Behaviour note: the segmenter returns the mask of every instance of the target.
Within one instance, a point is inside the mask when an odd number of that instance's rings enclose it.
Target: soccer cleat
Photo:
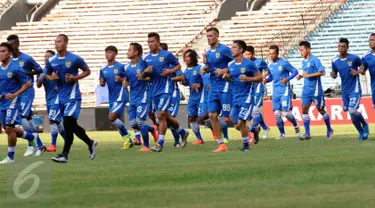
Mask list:
[[[161,152],[163,148],[161,145],[157,144],[155,145],[157,146],[155,146],[151,148],[150,147],[151,151],[156,152]]]
[[[150,151],[150,148],[149,148],[145,146],[144,146],[139,150],[137,151],[142,152],[146,152]]]
[[[359,138],[358,136],[358,141],[364,141],[368,139],[368,137],[364,137],[362,132],[361,134],[360,132]]]
[[[229,140],[228,138],[223,138],[224,144],[228,144]]]
[[[219,147],[216,149],[212,151],[214,152],[227,152],[228,150],[226,145],[224,144],[219,144]]]
[[[187,143],[187,139],[189,135],[189,131],[186,131],[186,133],[183,137],[181,141],[181,144],[180,144],[182,148],[186,147]]]
[[[240,150],[243,152],[249,152],[250,150],[250,148],[248,147],[244,147]]]
[[[124,138],[124,142],[123,147],[122,149],[126,150],[132,147],[133,147],[133,143],[131,141],[130,137],[125,136]]]
[[[298,138],[301,140],[310,140],[312,138],[311,135],[307,134],[305,134],[301,137]]]
[[[154,142],[157,142],[159,137],[158,132],[158,127],[155,125],[153,125],[154,130],[152,134],[153,138],[154,138]]]
[[[258,127],[257,126],[254,130],[254,144],[257,144],[259,141],[259,136],[260,128]]]
[[[14,158],[13,160],[7,156],[6,158],[1,161],[0,160],[0,164],[10,164],[15,162]]]
[[[34,155],[35,156],[41,156],[45,151],[46,153],[46,147],[44,146],[40,147],[42,148],[37,149],[37,150]]]
[[[56,146],[51,144],[51,145],[48,146],[46,150],[48,152],[56,152]]]
[[[297,139],[298,138],[300,138],[301,137],[300,128],[298,124],[296,127],[294,127]]]
[[[142,142],[136,138],[133,138],[133,143],[135,146],[139,146],[142,145]]]
[[[204,141],[199,139],[196,140],[196,141],[191,144],[196,145],[204,144]]]
[[[367,138],[369,135],[369,126],[367,125],[365,126],[363,126],[363,137],[367,139]]]
[[[330,140],[331,139],[334,132],[332,129],[328,131],[327,130],[326,140]]]
[[[37,150],[37,148],[35,148],[32,146],[28,146],[28,147],[25,153],[24,152],[24,156],[33,156]]]
[[[267,139],[268,138],[268,134],[270,130],[270,127],[269,127],[265,130],[263,130],[263,134],[262,139]]]
[[[181,146],[179,143],[175,144],[177,143],[173,144],[173,148],[180,148]]]
[[[90,160],[93,160],[96,156],[96,147],[98,143],[97,141],[93,140],[92,139],[92,143],[90,149],[89,147],[90,155]]]
[[[59,163],[67,163],[68,162],[68,158],[62,154],[57,155],[59,156],[53,157],[52,156],[52,161]]]
[[[248,134],[248,140],[250,145],[252,145],[254,142],[254,133],[250,132]]]
[[[287,139],[285,138],[287,138],[285,134],[281,134],[280,136],[275,138],[275,140]]]

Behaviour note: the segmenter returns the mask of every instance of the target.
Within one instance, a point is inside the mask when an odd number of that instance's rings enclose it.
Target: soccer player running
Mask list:
[[[375,33],[372,33],[369,38],[369,46],[371,50],[370,50],[363,55],[362,58],[363,66],[361,66],[361,70],[362,70],[365,72],[363,73],[364,75],[366,70],[368,70],[370,75],[371,81],[371,85],[372,105],[375,110]]]
[[[234,124],[239,124],[239,128],[243,142],[243,147],[241,151],[245,152],[249,152],[249,142],[248,135],[249,131],[247,125],[247,121],[251,120],[253,105],[252,96],[253,83],[260,82],[262,81],[263,77],[254,62],[253,62],[248,59],[244,58],[244,53],[246,49],[246,43],[241,40],[235,40],[232,45],[231,50],[234,60],[230,62],[228,66],[229,70],[223,76],[224,79],[231,82],[232,87],[233,97],[232,119]]]
[[[57,82],[58,94],[54,104],[60,104],[61,112],[63,116],[63,122],[65,129],[65,133],[66,137],[64,143],[64,147],[62,153],[51,159],[55,162],[64,163],[68,162],[68,155],[74,139],[74,134],[84,142],[87,144],[90,154],[90,159],[93,160],[96,155],[96,148],[97,142],[89,138],[84,130],[77,122],[80,113],[81,103],[81,93],[79,87],[78,81],[90,75],[91,72],[88,66],[82,58],[68,51],[67,50],[69,38],[64,34],[59,34],[55,40],[55,48],[57,52],[57,55],[50,57],[46,63],[46,77],[50,80],[54,80]],[[79,74],[79,69],[83,72]]]
[[[286,117],[288,121],[289,121],[293,124],[297,138],[300,138],[300,129],[298,124],[294,116],[290,111],[292,110],[292,92],[291,87],[289,81],[295,77],[298,73],[297,69],[291,65],[288,61],[278,57],[279,55],[279,47],[275,45],[271,45],[269,49],[269,57],[272,62],[268,65],[268,69],[266,73],[268,76],[263,82],[265,84],[273,81],[273,88],[272,103],[273,109],[276,119],[276,123],[280,132],[280,136],[275,138],[276,140],[285,139],[286,137],[284,126],[284,122],[282,118],[282,115]]]
[[[105,56],[107,63],[100,71],[100,85],[104,87],[107,83],[109,95],[109,113],[108,118],[110,122],[114,125],[124,140],[123,149],[128,149],[133,146],[133,142],[131,138],[130,134],[124,124],[120,119],[124,112],[125,106],[128,101],[128,93],[126,88],[121,84],[124,80],[125,74],[124,65],[116,61],[116,57],[118,53],[118,49],[114,46],[109,46],[105,48]]]
[[[170,106],[172,98],[173,87],[171,77],[176,72],[182,68],[176,57],[171,53],[160,49],[160,38],[159,34],[155,33],[148,33],[148,44],[150,51],[144,58],[147,68],[141,73],[140,77],[144,79],[145,77],[149,76],[152,83],[151,85],[152,99],[156,106],[158,112],[159,124],[159,137],[156,146],[151,148],[151,150],[157,152],[161,152],[163,148],[167,126],[167,124],[176,130],[180,134],[182,138],[181,147],[185,147],[187,142],[187,138],[190,133],[180,126],[179,122],[168,113],[168,109]],[[173,65],[176,67],[169,69],[169,65]]]
[[[358,141],[367,140],[369,133],[369,127],[367,123],[362,115],[358,110],[362,93],[359,77],[359,74],[363,72],[363,69],[357,70],[362,66],[362,62],[359,56],[352,54],[348,53],[349,45],[349,41],[345,38],[340,38],[338,45],[338,49],[339,55],[332,59],[332,71],[330,74],[333,79],[337,79],[337,73],[339,73],[341,80],[341,84],[343,105],[343,109],[346,113],[348,111],[350,115],[353,124],[359,133]]]
[[[27,132],[20,128],[15,126],[20,124],[21,116],[21,94],[27,91],[28,88],[30,88],[30,84],[29,77],[25,74],[23,69],[19,65],[18,63],[12,61],[11,58],[13,49],[11,45],[7,43],[0,43],[0,59],[1,63],[0,78],[0,104],[2,123],[8,137],[8,154],[6,158],[0,162],[0,164],[6,164],[15,162],[15,153],[16,149],[17,137],[21,137],[28,140],[34,147],[38,136],[37,133],[33,133]],[[33,155],[36,150],[36,148],[32,148],[34,149]]]
[[[56,81],[52,81],[47,79],[45,75],[46,71],[45,69],[43,73],[43,74],[40,75],[37,80],[37,87],[40,88],[44,85],[46,103],[50,129],[51,137],[51,145],[47,147],[47,152],[55,152],[56,150],[56,146],[57,138],[59,133],[64,139],[65,137],[65,131],[64,127],[62,123],[62,117],[59,104],[54,104],[58,94],[57,84]],[[50,57],[55,55],[55,52],[51,50],[47,50],[45,53],[44,59],[45,63]]]
[[[310,120],[309,111],[312,102],[314,102],[319,112],[323,117],[325,123],[327,127],[326,139],[330,140],[334,132],[331,127],[330,122],[330,118],[328,114],[325,109],[325,103],[323,90],[321,80],[321,76],[325,76],[325,70],[319,59],[311,54],[311,46],[310,42],[306,41],[301,41],[299,45],[300,46],[299,50],[301,55],[304,59],[302,62],[302,66],[303,74],[296,77],[297,81],[304,77],[304,87],[303,85],[301,100],[302,98],[302,113],[303,121],[305,129],[305,134],[299,139],[303,140],[307,140],[311,139],[310,128]]]
[[[125,66],[125,80],[124,85],[130,87],[130,102],[128,110],[129,118],[129,122],[132,128],[137,130],[141,133],[143,140],[143,147],[139,151],[143,152],[150,151],[149,142],[149,137],[148,132],[152,133],[156,140],[158,139],[158,133],[153,127],[146,124],[145,123],[147,117],[148,109],[148,104],[147,104],[149,81],[143,80],[140,74],[144,71],[146,67],[146,63],[142,60],[142,56],[143,52],[142,47],[139,43],[131,43],[128,49],[127,56],[132,61]]]
[[[207,35],[208,44],[211,46],[206,52],[203,59],[206,60],[206,67],[202,69],[201,74],[206,73],[210,73],[210,88],[208,106],[208,110],[212,127],[214,132],[216,136],[216,140],[219,146],[214,152],[226,152],[227,148],[226,144],[228,137],[228,131],[227,122],[231,122],[230,114],[231,110],[232,99],[232,95],[229,88],[229,83],[221,77],[228,71],[228,63],[233,60],[230,48],[218,42],[219,35],[219,31],[216,27],[212,27],[207,30]],[[223,119],[218,117],[220,113]],[[222,136],[222,129],[223,133],[224,139]]]
[[[267,139],[270,129],[265,123],[263,116],[263,103],[264,89],[264,85],[261,81],[260,83],[253,83],[253,99],[254,103],[253,114],[253,128],[257,128],[259,124],[262,127],[264,135],[263,135],[262,139]],[[254,47],[250,46],[249,45],[246,49],[245,54],[245,58],[249,59],[249,60],[253,61],[258,68],[261,74],[265,71],[266,71],[268,67],[266,62],[262,59],[258,58],[255,57],[255,52]]]
[[[37,132],[37,129],[32,119],[32,104],[35,97],[34,80],[34,75],[40,74],[43,71],[40,65],[30,56],[24,53],[19,50],[20,43],[18,35],[11,35],[7,37],[8,43],[12,45],[13,49],[13,53],[12,60],[18,64],[22,68],[23,68],[26,75],[29,76],[29,79],[31,86],[26,92],[21,95],[21,106],[22,126],[26,131]],[[33,146],[29,141],[28,148],[24,154],[24,156],[33,156],[31,155],[39,156],[46,151],[46,148],[38,136],[37,143],[38,148],[36,152]]]
[[[177,70],[176,72],[172,74],[171,78],[173,85],[173,90],[171,104],[169,108],[168,109],[170,115],[175,118],[178,114],[179,109],[181,100],[181,93],[178,84],[179,81],[185,79],[181,70]],[[180,142],[180,134],[174,129],[169,126],[168,127],[171,131],[174,138],[174,142],[173,147],[181,147]],[[160,43],[160,48],[165,51],[168,51],[168,45],[165,43]],[[172,64],[167,68],[172,68],[175,66]]]
[[[190,123],[192,130],[195,135],[197,140],[191,143],[195,145],[204,144],[203,138],[200,133],[200,129],[198,121],[198,112],[202,93],[203,89],[203,82],[200,73],[201,67],[198,63],[198,57],[197,53],[193,50],[190,49],[185,52],[183,56],[185,62],[187,66],[184,72],[183,81],[182,79],[184,85],[189,86],[190,90],[190,94],[188,102],[188,119]]]

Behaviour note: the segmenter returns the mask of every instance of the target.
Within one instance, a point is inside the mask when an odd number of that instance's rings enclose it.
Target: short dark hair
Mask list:
[[[49,54],[55,55],[55,52],[52,50],[47,50],[46,53],[51,53]]]
[[[134,42],[129,44],[131,45],[129,46],[133,46],[138,53],[137,54],[140,58],[143,54],[143,50],[141,44],[137,43],[138,42]]]
[[[18,42],[19,42],[19,37],[17,35],[13,34],[11,36],[10,34],[7,38],[7,41],[11,41],[14,40]]]
[[[272,45],[268,48],[271,50],[271,49],[275,49],[277,54],[279,54],[279,47],[276,45]]]
[[[155,37],[155,38],[159,43],[160,41],[160,35],[159,34],[155,32],[152,32],[148,34],[148,38]]]
[[[339,43],[346,43],[348,47],[349,45],[349,40],[346,38],[340,38],[339,41]]]
[[[244,53],[246,50],[247,46],[245,42],[246,41],[240,40],[234,40],[233,43],[236,43],[239,47],[240,48],[242,49],[242,53]]]
[[[220,34],[219,31],[216,27],[211,27],[207,29],[206,32],[209,32],[214,31],[218,34]]]
[[[161,50],[168,51],[168,45],[165,43],[160,43],[160,47],[163,49]]]
[[[299,44],[299,46],[304,46],[306,48],[311,49],[311,45],[309,41],[301,41]]]
[[[183,56],[184,58],[186,54],[189,53],[189,55],[193,65],[194,66],[198,65],[198,56],[197,52],[191,49],[188,49],[188,50],[184,52],[184,56]]]
[[[371,33],[370,36],[370,37],[375,36],[375,33]]]
[[[109,51],[116,52],[114,53],[118,54],[118,50],[115,46],[111,45],[109,47],[108,45],[105,49],[105,52]]]
[[[67,35],[64,34],[60,34],[56,37],[63,37],[64,41],[67,42],[69,41],[69,39]]]
[[[6,42],[4,42],[0,44],[0,47],[6,47],[7,48],[9,52],[13,53],[13,49],[12,45]]]
[[[253,54],[254,54],[255,50],[253,46],[247,46],[245,51],[247,51]]]

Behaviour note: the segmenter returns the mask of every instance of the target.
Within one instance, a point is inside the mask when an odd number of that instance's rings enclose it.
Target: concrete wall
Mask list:
[[[12,7],[3,14],[0,20],[0,30],[10,30],[12,26],[15,26],[17,22],[25,22],[27,13],[33,8],[33,5],[26,4],[24,0],[18,0]]]

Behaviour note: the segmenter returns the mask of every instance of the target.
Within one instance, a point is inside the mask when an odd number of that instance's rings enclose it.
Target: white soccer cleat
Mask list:
[[[288,137],[284,134],[279,135],[281,136],[275,138],[275,140],[278,140],[285,139]]]
[[[270,130],[270,127],[269,127],[265,130],[263,130],[263,134],[262,139],[267,139],[268,138],[268,134]]]
[[[300,126],[298,125],[295,127],[294,127],[296,135],[297,138],[301,138]]]
[[[31,146],[28,146],[28,147],[25,153],[24,152],[24,156],[33,156],[36,152],[37,150],[38,149]]]
[[[10,164],[15,162],[14,158],[13,160],[11,159],[7,156],[4,160],[0,161],[0,164]]]

